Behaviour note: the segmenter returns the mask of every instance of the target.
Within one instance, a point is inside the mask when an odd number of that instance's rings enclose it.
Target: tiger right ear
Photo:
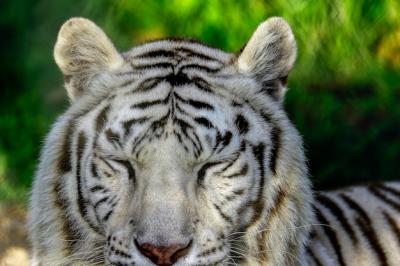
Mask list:
[[[239,73],[251,76],[258,80],[262,84],[264,91],[278,101],[282,100],[286,91],[286,79],[295,62],[297,52],[295,39],[290,27],[284,19],[277,17],[273,17],[260,24],[254,33],[242,52],[239,56],[237,63]]]
[[[64,23],[59,32],[56,44],[55,43],[54,54],[55,60],[64,75],[65,80],[65,84],[69,97],[74,100],[85,93],[92,79],[97,75],[105,71],[115,69],[123,64],[123,60],[121,56],[117,51],[112,43],[101,29],[88,19],[80,18],[72,18]]]

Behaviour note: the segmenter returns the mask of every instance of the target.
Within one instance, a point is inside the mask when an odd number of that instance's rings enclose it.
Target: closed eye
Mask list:
[[[133,166],[128,160],[124,160],[113,157],[102,158],[101,156],[98,156],[100,169],[101,169],[100,172],[104,175],[109,178],[113,177],[115,175],[119,175],[125,170],[127,174],[129,180],[136,182],[136,173]]]
[[[125,160],[115,159],[111,159],[115,162],[121,165],[125,168],[126,168],[128,175],[128,179],[133,181],[134,183],[136,180],[136,173],[132,165],[129,161]]]
[[[209,162],[203,165],[200,169],[197,174],[197,181],[199,186],[202,186],[203,184],[205,175],[208,169],[214,166],[219,165],[224,163],[226,162],[217,161],[215,162]]]
[[[199,170],[197,173],[197,181],[199,186],[203,186],[204,179],[208,169],[219,165],[225,164],[225,166],[217,173],[219,174],[223,173],[225,171],[229,168],[239,159],[240,155],[240,153],[236,153],[232,156],[228,157],[223,160],[221,160],[210,162],[205,163]]]

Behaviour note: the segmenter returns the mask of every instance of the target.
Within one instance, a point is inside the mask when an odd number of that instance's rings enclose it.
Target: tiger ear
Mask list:
[[[88,19],[80,18],[72,18],[65,22],[61,28],[58,35],[57,41],[55,45],[54,52],[55,61],[64,75],[66,89],[71,100],[74,100],[85,93],[91,80],[97,75],[105,71],[117,68],[123,64],[123,60],[121,56],[117,51],[112,43],[101,29]]]
[[[286,82],[288,74],[295,62],[297,51],[295,38],[289,25],[284,19],[277,17],[273,17],[260,24],[239,56],[237,63],[238,69],[240,73],[252,76],[258,80],[263,85],[263,91],[270,95],[278,101],[282,101],[286,90]]]

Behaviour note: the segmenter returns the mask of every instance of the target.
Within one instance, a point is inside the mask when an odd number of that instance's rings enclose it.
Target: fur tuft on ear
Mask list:
[[[239,56],[237,61],[238,71],[243,74],[252,76],[262,83],[265,92],[270,95],[278,101],[282,100],[286,91],[286,79],[295,62],[297,51],[295,38],[290,27],[286,21],[278,17],[273,17],[260,24],[254,33],[242,52]]]
[[[63,24],[59,32],[56,44],[55,43],[54,54],[55,60],[64,75],[65,79],[66,87],[69,97],[73,100],[84,94],[92,78],[97,75],[105,71],[115,69],[123,64],[123,59],[117,51],[112,43],[101,29],[89,20],[82,18],[71,18]]]

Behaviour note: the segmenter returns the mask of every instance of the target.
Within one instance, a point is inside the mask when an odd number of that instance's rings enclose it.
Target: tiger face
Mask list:
[[[66,88],[73,103],[62,124],[66,132],[58,160],[65,174],[70,175],[71,179],[63,182],[68,187],[57,191],[70,205],[66,206],[61,219],[69,219],[78,232],[72,238],[84,239],[84,243],[78,239],[65,256],[82,253],[88,243],[92,242],[93,254],[78,256],[85,264],[102,263],[114,265],[217,265],[254,264],[267,259],[279,261],[281,255],[267,252],[271,243],[283,252],[289,248],[292,253],[299,254],[307,230],[290,231],[271,238],[268,230],[278,230],[282,226],[298,226],[307,222],[309,195],[300,137],[287,119],[281,105],[286,86],[285,81],[296,55],[295,41],[288,25],[282,19],[273,18],[260,25],[242,52],[231,54],[192,41],[169,39],[147,43],[122,54],[118,53],[103,32],[87,19],[71,19],[61,28],[55,50],[55,59],[66,78]],[[280,219],[273,220],[281,207]],[[65,226],[65,221],[60,221],[61,227]],[[281,257],[283,265],[288,265]]]

